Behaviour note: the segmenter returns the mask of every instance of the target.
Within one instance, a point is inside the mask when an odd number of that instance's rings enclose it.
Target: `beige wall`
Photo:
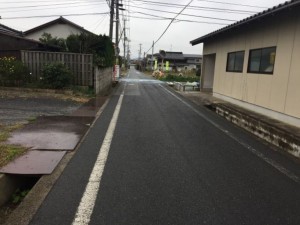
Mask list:
[[[64,39],[68,37],[71,34],[80,34],[81,32],[81,31],[67,24],[54,24],[54,25],[42,29],[32,33],[25,36],[26,38],[36,40],[38,41],[41,36],[42,36],[45,31],[45,33],[49,33],[53,36],[52,37],[64,38]]]
[[[300,119],[300,47],[300,15],[292,14],[287,15],[275,16],[266,20],[260,20],[259,24],[242,28],[238,28],[231,32],[228,36],[222,35],[212,41],[204,43],[203,56],[216,53],[216,58],[213,91],[218,96],[222,95],[233,99],[242,101],[243,103],[248,103]],[[276,55],[274,71],[273,75],[247,73],[249,50],[257,48],[271,47],[276,46]],[[241,50],[245,50],[243,73],[226,72],[227,53]],[[205,77],[205,71],[203,73]]]

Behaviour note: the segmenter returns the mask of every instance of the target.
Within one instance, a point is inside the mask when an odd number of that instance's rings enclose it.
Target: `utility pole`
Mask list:
[[[139,52],[139,62],[141,59],[141,48],[142,44],[138,44],[140,45]]]
[[[126,69],[126,62],[125,64],[126,60],[125,61],[126,57],[126,38],[127,40],[126,35],[126,21],[124,18],[124,39],[123,43],[124,53],[124,60],[123,58],[124,62],[124,66]]]
[[[109,36],[112,42],[113,38],[113,22],[114,22],[113,20],[114,16],[114,12],[115,0],[111,0],[110,11],[110,23]]]
[[[152,50],[151,63],[151,70],[154,70],[153,65],[153,61],[154,47],[154,40],[152,46]]]
[[[119,0],[116,0],[116,35],[115,33],[116,39],[115,37],[116,43],[116,51],[117,49],[116,53],[117,53],[116,55],[118,56],[118,52],[119,40]]]

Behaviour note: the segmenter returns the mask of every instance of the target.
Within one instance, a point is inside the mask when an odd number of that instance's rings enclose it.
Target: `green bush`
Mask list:
[[[64,64],[60,63],[51,63],[53,64],[49,64],[45,65],[42,72],[43,72],[43,77],[41,78],[41,82],[45,87],[49,88],[60,89],[66,87],[70,85],[72,81],[72,75],[70,71]]]
[[[25,83],[30,81],[29,71],[27,67],[20,61],[15,58],[16,57],[2,57],[4,58],[0,58],[0,84],[4,86],[19,86],[24,84]]]
[[[174,75],[169,74],[165,76],[160,78],[160,80],[164,81],[181,82],[196,82],[194,81],[198,82],[199,81],[199,77],[187,77],[175,75]]]

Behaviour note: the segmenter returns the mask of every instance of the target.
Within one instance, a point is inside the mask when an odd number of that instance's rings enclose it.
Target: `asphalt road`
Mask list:
[[[277,225],[300,224],[300,168],[299,163],[280,153],[269,149],[271,148],[254,137],[229,123],[204,107],[198,106],[182,98],[159,82],[131,69],[127,78],[122,81],[101,115],[94,124],[89,133],[34,217],[30,224],[34,225],[67,224],[118,225],[146,225],[231,224],[246,224]],[[80,222],[80,217],[88,217],[88,222]]]

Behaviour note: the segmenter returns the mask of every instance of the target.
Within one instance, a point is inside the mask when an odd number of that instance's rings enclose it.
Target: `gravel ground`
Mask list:
[[[47,93],[45,96],[43,93],[28,94],[20,93],[19,96],[15,93],[4,92],[6,93],[0,92],[0,124],[5,125],[9,125],[19,123],[27,123],[29,120],[41,115],[50,115],[48,116],[57,115],[66,115],[71,113],[80,107],[86,100],[82,99],[78,100],[78,99],[75,100],[71,97],[68,98],[65,94],[60,96],[54,95],[52,96]]]

